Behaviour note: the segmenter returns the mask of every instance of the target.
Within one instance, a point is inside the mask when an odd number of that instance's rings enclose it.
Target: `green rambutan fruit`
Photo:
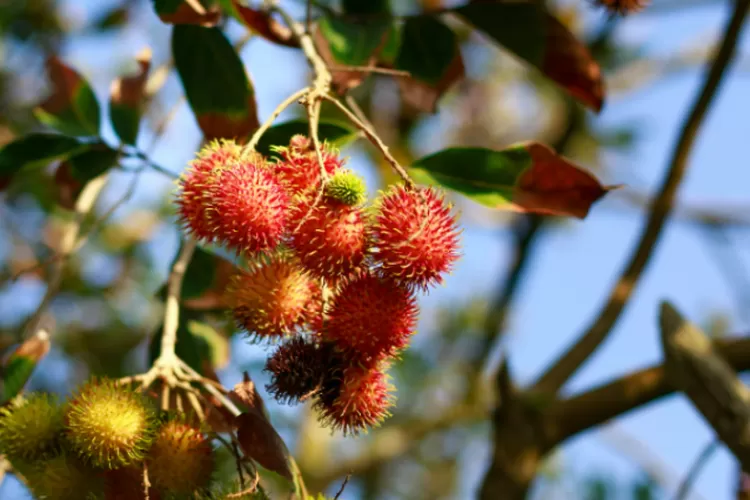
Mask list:
[[[101,472],[88,467],[82,460],[70,453],[63,453],[57,456],[33,463],[31,466],[22,468],[23,475],[36,498],[48,500],[86,500],[103,498],[102,481]]]
[[[327,197],[337,202],[352,206],[364,203],[366,199],[366,186],[364,180],[352,171],[347,169],[336,171],[325,186],[325,193]]]
[[[59,447],[63,426],[63,412],[55,397],[47,394],[35,393],[27,397],[14,400],[9,406],[0,409],[0,453],[5,454],[11,461],[15,459],[30,460],[40,459],[54,454]]]
[[[178,419],[171,419],[164,423],[159,429],[146,459],[150,481],[157,490],[171,494],[191,494],[205,490],[210,484],[214,466],[214,454],[211,440],[198,428],[185,421]]]
[[[90,382],[81,387],[68,403],[65,412],[66,438],[75,452],[81,457],[95,466],[107,469],[116,469],[142,460],[152,441],[156,419],[156,413],[151,403],[144,395],[110,380]]]

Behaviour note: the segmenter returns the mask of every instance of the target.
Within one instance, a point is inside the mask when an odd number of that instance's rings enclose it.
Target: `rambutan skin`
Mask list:
[[[392,280],[370,273],[362,273],[338,289],[331,303],[328,318],[322,332],[323,340],[335,342],[340,349],[356,354],[361,362],[368,359],[377,360],[394,355],[407,346],[416,326],[418,310],[416,299],[412,290]]]
[[[23,475],[35,497],[52,500],[86,500],[102,498],[103,488],[100,472],[91,468],[77,457],[67,452],[62,454],[33,463],[23,469]]]
[[[165,492],[180,494],[188,494],[204,490],[209,486],[214,466],[214,457],[212,443],[199,429],[188,423],[176,419],[172,419],[164,423],[157,433],[146,460],[150,480],[156,489]]]
[[[272,250],[280,244],[287,228],[289,197],[269,167],[258,161],[243,161],[217,174],[211,182],[210,201],[210,228],[213,238],[239,254],[243,253],[251,255]]]
[[[273,169],[280,181],[292,195],[306,195],[313,194],[321,185],[321,170],[319,161],[310,139],[301,135],[295,135],[290,141],[289,146],[274,149],[280,157],[274,165]],[[320,151],[326,173],[331,175],[342,167],[344,163],[335,149],[324,143]]]
[[[433,188],[409,189],[400,185],[392,188],[378,201],[378,211],[373,229],[374,244],[377,248],[375,257],[383,273],[404,284],[424,289],[431,285],[440,284],[443,279],[442,275],[450,271],[459,256],[459,231],[455,217],[451,213],[451,208]]]
[[[316,342],[300,337],[295,337],[280,346],[272,356],[266,362],[265,369],[271,376],[271,382],[266,388],[279,402],[284,403],[298,402],[320,391],[324,384],[339,367],[343,365],[343,358],[332,343],[326,342]]]
[[[323,392],[316,402],[316,407],[321,415],[321,420],[334,429],[341,430],[344,435],[354,435],[378,425],[390,415],[389,409],[393,406],[395,398],[393,394],[394,388],[389,382],[386,373],[381,369],[375,369],[354,365],[347,368],[342,374],[338,391]]]
[[[193,160],[188,168],[181,176],[178,182],[178,187],[175,197],[179,219],[185,230],[192,234],[195,238],[207,242],[212,242],[214,237],[211,219],[211,209],[210,192],[213,181],[214,174],[221,169],[227,169],[239,161],[242,147],[232,141],[224,140],[222,141],[213,141],[198,153],[197,158]]]
[[[270,257],[267,261],[256,265],[249,271],[238,274],[233,277],[227,290],[227,300],[232,310],[233,317],[237,325],[248,332],[262,338],[282,338],[306,327],[316,329],[322,321],[322,299],[320,285],[299,264],[294,258],[279,253]]]
[[[107,469],[114,469],[141,461],[151,443],[156,419],[155,411],[150,401],[144,395],[110,380],[89,381],[82,386],[67,404],[65,410],[65,436],[72,449],[83,459],[96,467]]]
[[[325,194],[330,200],[347,205],[360,205],[364,203],[366,199],[366,186],[364,180],[359,176],[353,172],[347,169],[342,169],[335,172],[331,177],[325,187]]]
[[[32,460],[41,459],[54,453],[58,450],[63,429],[63,412],[56,398],[50,395],[39,393],[34,393],[25,398],[16,400],[10,404],[0,409],[0,453],[4,454],[11,460],[19,459],[26,460]]]
[[[323,200],[315,206],[309,201],[299,203],[293,210],[290,225],[292,232],[290,244],[303,266],[317,277],[333,283],[363,268],[366,264],[370,242],[370,231],[369,222],[361,208],[327,200]]]

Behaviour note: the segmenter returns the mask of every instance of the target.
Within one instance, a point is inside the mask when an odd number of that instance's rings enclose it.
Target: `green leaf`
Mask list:
[[[577,167],[542,144],[530,142],[515,145],[499,151],[481,148],[449,148],[423,158],[414,163],[410,170],[416,182],[431,185],[439,185],[458,192],[485,206],[524,212],[557,215],[567,215],[582,218],[586,216],[592,204],[613,188],[605,188],[589,173]]]
[[[307,121],[299,120],[293,120],[281,123],[270,128],[263,134],[256,148],[257,151],[265,155],[272,155],[272,146],[287,146],[290,140],[294,135],[299,134],[308,135],[309,131],[309,125]],[[321,142],[324,141],[336,146],[341,146],[350,141],[356,136],[356,132],[350,128],[342,124],[334,122],[321,122],[318,131]]]
[[[456,35],[450,28],[437,19],[429,16],[418,16],[408,18],[401,31],[401,40],[400,49],[394,65],[397,69],[409,72],[413,78],[433,84],[437,84],[447,72],[458,50]]]
[[[184,0],[153,0],[154,9],[162,22],[173,24],[189,24],[207,26],[213,26],[217,24],[220,19],[220,11],[212,6],[206,8],[205,6],[209,2],[200,2],[204,7],[205,13],[200,14],[190,5]]]
[[[137,61],[139,68],[137,73],[119,78],[113,83],[110,93],[109,109],[110,117],[114,131],[123,143],[132,145],[136,144],[145,97],[145,87],[151,62],[151,51],[146,49],[137,56]]]
[[[229,355],[230,351],[227,337],[223,335],[213,327],[207,323],[195,320],[190,320],[187,324],[187,328],[195,339],[197,346],[202,357],[211,363],[212,367],[220,369],[226,366],[229,360]]]
[[[90,145],[83,151],[69,157],[67,161],[71,167],[71,172],[74,178],[79,181],[86,182],[101,175],[117,163],[119,153],[102,142]]]
[[[80,150],[87,147],[76,138],[63,135],[46,133],[33,133],[21,137],[3,147],[0,151],[0,178],[8,179],[25,167],[43,166],[57,159],[63,159]]]
[[[501,45],[533,65],[540,65],[543,61],[545,46],[544,11],[537,3],[531,2],[477,2],[464,5],[454,9],[457,14],[478,29],[482,31]]]
[[[335,60],[341,64],[355,66],[365,66],[381,44],[389,26],[388,20],[371,20],[365,23],[353,22],[333,17],[323,17],[319,23],[319,29],[328,42],[331,53]]]
[[[47,69],[52,88],[52,94],[34,110],[35,116],[44,124],[65,134],[84,136],[93,136],[99,134],[100,126],[100,109],[98,101],[89,83],[78,73],[59,59],[52,56],[47,62]]]
[[[216,274],[217,257],[212,253],[200,247],[197,247],[187,268],[184,277],[181,297],[184,300],[198,297],[203,293],[210,288],[214,281]]]
[[[173,27],[172,48],[176,68],[185,91],[187,99],[195,115],[199,125],[208,140],[219,138],[245,138],[259,127],[254,92],[241,60],[229,41],[219,28],[206,28],[194,25],[180,24]]]
[[[557,19],[536,2],[478,2],[460,6],[453,11],[472,25],[528,63],[540,70],[546,77],[556,83],[574,97],[596,111],[601,110],[604,98],[604,91],[601,70],[587,48]]]
[[[0,398],[0,404],[4,404],[19,394],[27,383],[39,361],[47,354],[50,348],[49,336],[46,331],[41,331],[22,343],[15,350],[9,357],[2,369],[2,392]]]
[[[342,8],[345,13],[357,15],[369,15],[383,13],[387,13],[389,10],[389,4],[388,0],[342,0]]]

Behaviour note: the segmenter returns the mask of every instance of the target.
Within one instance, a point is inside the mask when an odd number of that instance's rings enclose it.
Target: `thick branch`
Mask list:
[[[702,123],[715,96],[729,64],[733,57],[744,20],[750,7],[750,0],[736,0],[733,13],[726,27],[721,46],[711,65],[702,87],[688,115],[674,149],[666,176],[651,207],[650,216],[629,262],[611,293],[607,302],[591,325],[575,344],[568,349],[539,379],[534,386],[534,390],[551,393],[556,393],[603,342],[619,318],[652,255],[666,221],[670,214],[678,189],[687,169],[689,157]]]
[[[713,347],[710,341],[700,329],[683,318],[677,310],[667,303],[661,305],[660,320],[662,342],[665,358],[665,371],[670,381],[689,398],[718,436],[736,456],[745,471],[750,471],[750,391],[739,379],[731,367]]]
[[[656,365],[638,371],[602,385],[566,400],[553,404],[548,415],[555,443],[561,442],[580,432],[594,427],[646,404],[673,393],[675,389],[665,375],[664,366]],[[750,370],[750,338],[741,338],[737,339],[715,341],[715,348],[736,372]]]

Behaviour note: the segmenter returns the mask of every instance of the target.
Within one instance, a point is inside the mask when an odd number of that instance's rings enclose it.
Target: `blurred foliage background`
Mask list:
[[[393,371],[399,399],[392,418],[381,428],[357,439],[341,439],[320,428],[307,407],[290,408],[269,404],[274,421],[293,450],[311,488],[334,492],[349,470],[354,474],[343,498],[382,499],[432,499],[469,498],[482,477],[490,428],[485,416],[502,336],[527,270],[534,265],[533,248],[546,230],[568,230],[570,221],[490,211],[456,198],[469,232],[464,245],[473,245],[472,231],[500,239],[509,247],[497,275],[483,275],[499,292],[476,295],[471,279],[449,281],[451,300],[427,298],[416,342]],[[176,251],[179,237],[169,197],[174,183],[168,175],[136,165],[125,165],[113,174],[87,228],[91,230],[84,246],[66,261],[61,289],[44,320],[55,331],[52,351],[37,370],[29,389],[64,393],[91,375],[121,376],[143,370],[148,364],[148,337],[160,326],[162,305],[158,295]],[[159,22],[148,0],[102,1],[6,0],[0,4],[0,145],[39,126],[30,112],[48,90],[43,61],[53,54],[69,61],[92,82],[99,97],[107,95],[109,82],[132,65],[135,53],[147,44],[154,52],[150,102],[138,144],[170,172],[178,175],[201,141],[169,61],[169,27]],[[386,77],[374,76],[354,93],[386,143],[402,163],[450,144],[497,147],[532,138],[553,145],[605,179],[639,186],[638,170],[617,169],[611,158],[627,155],[645,129],[637,122],[604,127],[535,73],[464,30],[462,43],[468,75],[441,100],[438,115],[417,113],[400,101],[394,83]],[[0,349],[13,345],[42,298],[52,259],[59,245],[60,229],[70,215],[70,193],[55,180],[55,164],[43,172],[18,176],[0,195]],[[706,39],[658,56],[617,35],[620,25],[657,19],[665,23],[681,9],[714,9],[720,2],[656,0],[645,13],[625,19],[610,19],[586,1],[559,1],[549,5],[574,32],[589,42],[606,75],[608,100],[629,99],[633,92],[697,69],[711,49]],[[607,445],[634,465],[631,475],[601,468],[572,466],[563,453],[552,453],[534,487],[532,498],[631,499],[669,498],[674,491],[674,477],[665,480],[664,467],[635,436],[613,430]],[[299,54],[247,36],[247,32],[231,20],[224,28],[239,47],[258,89],[259,109],[263,120],[288,90],[303,86],[308,70]],[[193,333],[210,352],[223,383],[231,387],[247,369],[259,383],[267,380],[261,371],[267,350],[249,344],[219,315],[203,317]],[[748,212],[681,205],[675,217],[693,223],[696,231],[704,232],[744,306],[750,289],[733,263],[735,242],[722,236],[725,227],[749,224]],[[377,152],[361,141],[345,149],[353,167],[366,175],[372,192],[395,179]],[[594,209],[641,217],[648,196],[630,189]],[[699,319],[713,335],[724,335],[737,321],[725,310],[710,310]],[[1,498],[21,498],[20,487],[8,476],[0,489]],[[403,12],[441,2],[395,2]],[[736,64],[737,75],[746,70],[750,60],[741,53]],[[485,258],[495,270],[497,256],[466,252],[474,258]],[[302,13],[303,3],[291,1],[289,8]],[[513,281],[507,271],[519,268]]]

